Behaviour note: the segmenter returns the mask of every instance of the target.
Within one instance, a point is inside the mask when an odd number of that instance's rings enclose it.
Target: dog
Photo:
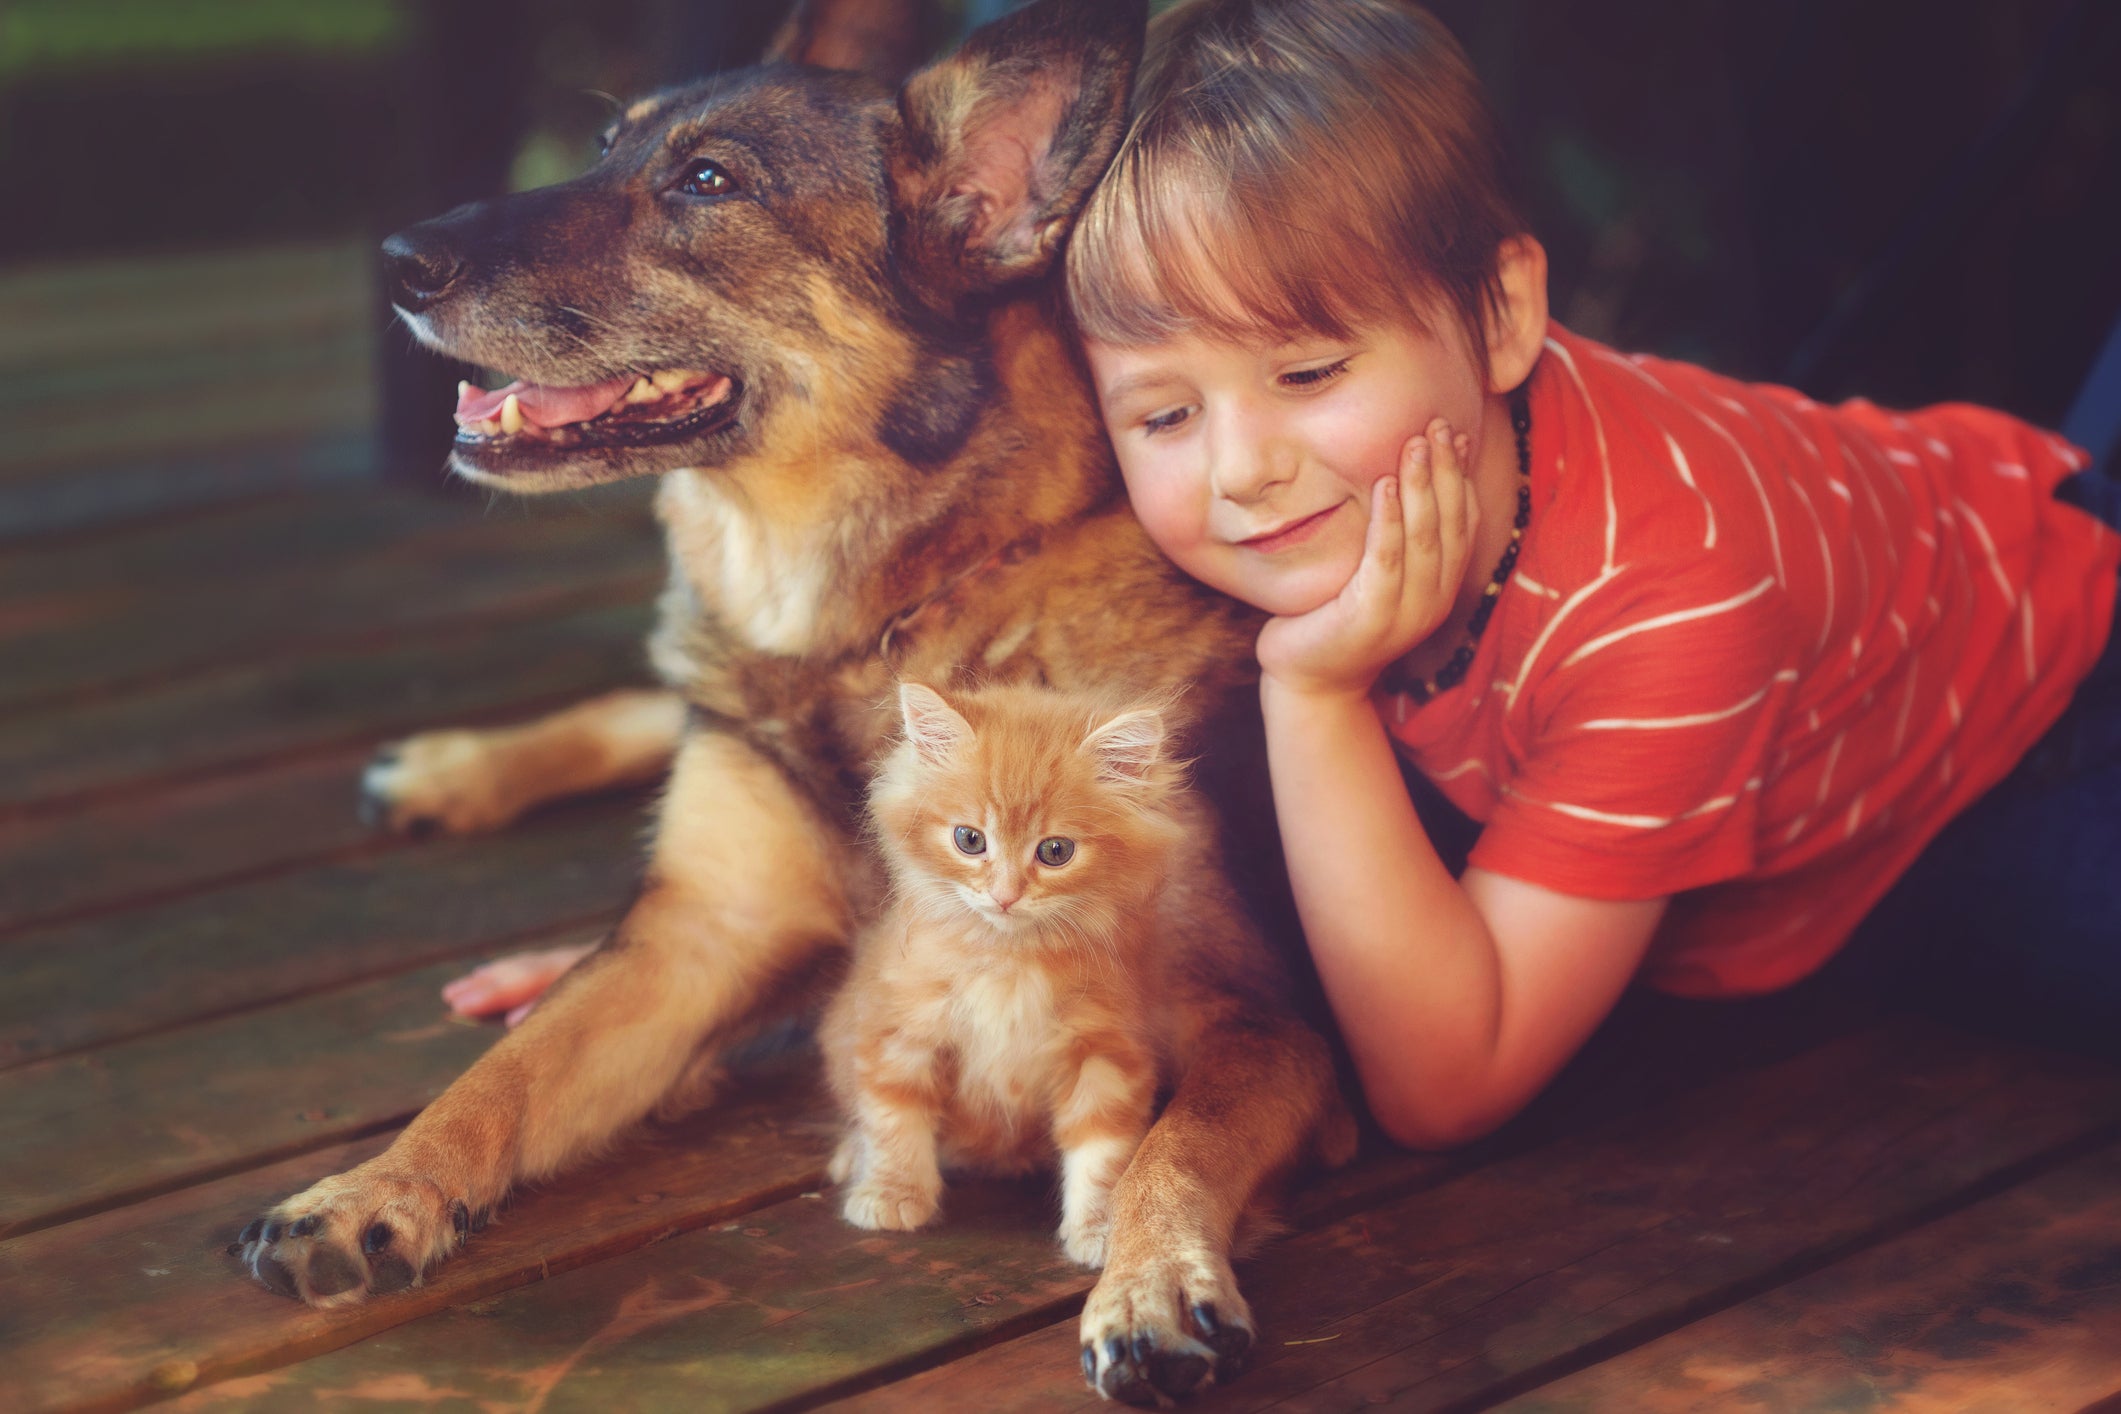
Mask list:
[[[878,0],[802,12],[761,66],[637,101],[611,125],[599,163],[578,179],[449,212],[385,243],[386,274],[401,318],[431,347],[519,378],[498,393],[463,389],[452,468],[477,484],[538,493],[655,474],[671,569],[650,651],[666,690],[617,693],[513,730],[414,737],[371,773],[375,802],[392,819],[483,829],[548,798],[669,771],[650,861],[636,900],[609,938],[375,1158],[286,1200],[245,1228],[241,1252],[253,1276],[279,1292],[326,1307],[405,1287],[455,1251],[503,1196],[597,1151],[626,1126],[677,1103],[737,1038],[827,995],[859,921],[879,906],[881,871],[858,837],[861,791],[894,730],[894,676],[944,684],[992,680],[1187,692],[1208,757],[1256,797],[1228,837],[1261,842],[1254,612],[1185,579],[1156,552],[1130,513],[1050,277],[1069,222],[1117,148],[1145,25],[1145,0],[1043,0],[990,24],[898,86],[827,63],[878,50]],[[1245,925],[1217,942],[1171,1095],[1116,1191],[1106,1265],[1080,1318],[1085,1375],[1104,1396],[1150,1402],[1235,1373],[1253,1337],[1252,1317],[1229,1269],[1233,1230],[1255,1197],[1309,1160],[1346,1158],[1354,1136],[1329,1049],[1262,928]]]

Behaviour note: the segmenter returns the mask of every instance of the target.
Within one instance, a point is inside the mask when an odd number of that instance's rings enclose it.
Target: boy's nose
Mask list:
[[[1290,478],[1283,464],[1289,459],[1270,442],[1239,429],[1216,439],[1210,447],[1212,489],[1218,497],[1240,505],[1249,505],[1262,499],[1271,488]]]

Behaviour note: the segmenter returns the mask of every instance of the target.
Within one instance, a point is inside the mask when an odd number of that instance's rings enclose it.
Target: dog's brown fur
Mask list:
[[[408,322],[453,354],[549,383],[590,383],[630,369],[712,368],[736,379],[728,408],[664,444],[561,448],[460,440],[456,466],[473,479],[530,491],[664,472],[658,503],[673,565],[651,656],[673,693],[616,694],[513,732],[418,737],[378,764],[369,785],[391,818],[487,828],[546,798],[672,767],[645,884],[614,935],[376,1158],[284,1202],[246,1233],[246,1258],[261,1281],[320,1305],[414,1282],[514,1187],[571,1165],[671,1099],[747,1026],[821,995],[880,882],[855,833],[861,787],[890,730],[893,673],[941,684],[979,679],[1188,691],[1205,716],[1247,703],[1256,618],[1177,574],[1128,513],[1090,397],[1042,281],[1075,210],[1115,149],[1144,18],[1141,0],[1040,0],[911,78],[898,99],[867,77],[776,63],[629,108],[604,162],[576,181],[452,214],[399,237],[438,293]],[[1287,979],[1258,933],[1233,927],[1201,965],[1212,996],[1182,1043],[1182,1079],[1116,1192],[1107,1266],[1081,1318],[1094,1385],[1113,1396],[1179,1393],[1242,1356],[1251,1320],[1227,1265],[1233,1228],[1248,1199],[1321,1143],[1338,1158],[1351,1139],[1326,1044],[1295,1012]],[[742,195],[708,203],[671,197],[670,165],[703,153],[732,170]],[[830,26],[790,28],[797,45]]]

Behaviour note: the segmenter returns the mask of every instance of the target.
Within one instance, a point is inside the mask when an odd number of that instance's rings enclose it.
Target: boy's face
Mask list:
[[[1485,379],[1463,335],[1450,320],[1439,320],[1436,334],[1408,324],[1365,328],[1342,340],[1310,336],[1282,345],[1230,344],[1189,334],[1146,347],[1085,342],[1085,351],[1134,511],[1158,547],[1180,568],[1208,585],[1276,615],[1302,614],[1329,601],[1346,585],[1362,557],[1373,483],[1396,470],[1406,442],[1439,415],[1474,441],[1468,466],[1481,465]]]

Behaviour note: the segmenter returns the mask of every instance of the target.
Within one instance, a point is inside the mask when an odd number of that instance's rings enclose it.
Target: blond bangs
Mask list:
[[[1210,160],[1192,151],[1136,147],[1122,154],[1079,221],[1067,254],[1067,291],[1078,329],[1087,338],[1119,345],[1144,345],[1187,333],[1236,342],[1280,342],[1310,333],[1343,338],[1357,326],[1412,317],[1417,306],[1406,297],[1410,272],[1395,268],[1379,240],[1348,225],[1355,212],[1279,211],[1273,203],[1248,200],[1227,167],[1211,178]]]
[[[1159,16],[1137,90],[1135,115],[1117,158],[1078,219],[1066,252],[1066,292],[1078,332],[1096,342],[1140,346],[1191,333],[1234,342],[1283,342],[1309,333],[1336,339],[1375,323],[1456,324],[1484,366],[1486,316],[1494,306],[1497,250],[1523,227],[1503,185],[1501,151],[1476,81],[1455,42],[1423,11],[1384,0],[1197,0]]]

